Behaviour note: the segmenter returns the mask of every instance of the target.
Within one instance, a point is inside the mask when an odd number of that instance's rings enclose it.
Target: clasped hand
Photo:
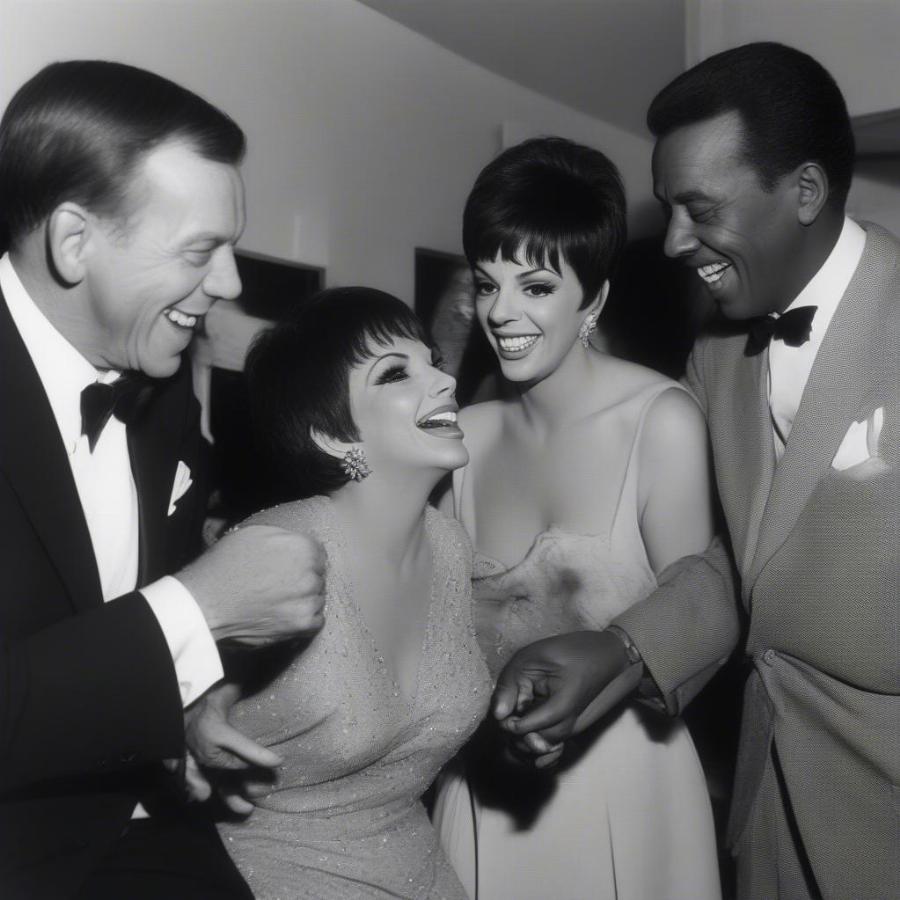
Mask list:
[[[536,766],[542,768],[551,765],[559,759],[567,739],[592,725],[633,690],[640,678],[640,666],[630,666],[623,643],[614,632],[579,631],[540,640],[521,649],[512,657],[500,674],[493,698],[492,712],[517,752],[533,759]],[[630,677],[620,678],[628,669]]]

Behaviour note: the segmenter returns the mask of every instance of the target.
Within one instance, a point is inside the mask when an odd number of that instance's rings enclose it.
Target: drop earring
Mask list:
[[[599,316],[599,312],[595,311],[587,315],[579,328],[578,337],[585,349],[589,349],[592,334],[596,330]]]

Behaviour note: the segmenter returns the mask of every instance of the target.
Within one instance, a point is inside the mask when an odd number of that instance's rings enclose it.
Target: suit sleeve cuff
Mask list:
[[[198,605],[188,590],[175,578],[166,576],[148,586],[141,588],[141,592],[159,622],[173,659],[183,706],[189,706],[224,675],[221,660],[215,642]]]
[[[662,693],[645,664],[639,648],[635,645],[627,631],[617,624],[610,624],[607,629],[615,634],[623,642],[629,662],[634,668],[639,666],[640,676],[637,686],[637,693],[639,698],[654,708],[665,712],[665,704]]]

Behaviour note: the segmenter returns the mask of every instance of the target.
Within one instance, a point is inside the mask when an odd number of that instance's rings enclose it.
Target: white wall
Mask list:
[[[797,47],[819,60],[832,74],[844,93],[851,117],[900,107],[900,0],[686,0],[686,59],[689,66],[721,50],[756,40],[774,40]],[[859,166],[848,201],[848,210],[853,216],[878,222],[900,235],[900,159],[882,162],[865,162]]]
[[[817,59],[832,73],[845,95],[851,115],[860,115],[900,106],[900,2],[896,0],[685,0],[686,12],[687,66],[724,49],[757,40],[771,40],[797,47]]]
[[[149,68],[194,89],[230,113],[248,133],[250,149],[245,167],[249,220],[242,247],[327,268],[328,284],[368,283],[412,300],[414,246],[459,253],[462,206],[478,170],[500,149],[502,124],[513,122],[529,133],[558,133],[599,146],[621,167],[633,209],[632,230],[639,233],[658,220],[650,198],[649,162],[651,143],[535,94],[458,57],[352,0],[118,0],[0,0],[0,106],[5,106],[15,89],[43,65],[56,59],[94,57],[120,60]]]

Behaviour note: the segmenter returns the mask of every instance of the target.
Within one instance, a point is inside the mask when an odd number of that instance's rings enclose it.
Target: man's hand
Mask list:
[[[190,592],[202,610],[215,640],[230,640],[246,646],[264,646],[319,630],[325,620],[322,615],[325,555],[319,543],[309,537],[272,526],[251,525],[225,536],[205,553],[175,575]]]
[[[580,631],[540,640],[518,651],[501,672],[494,695],[493,712],[503,729],[516,738],[514,743],[518,751],[538,756],[541,765],[550,765],[561,753],[560,744],[572,735],[584,730],[612,708],[638,684],[641,666],[633,666],[628,679],[617,679],[630,667],[623,642],[614,632]]]
[[[229,773],[257,770],[272,770],[283,763],[281,757],[247,737],[229,724],[227,720],[228,711],[240,695],[239,687],[226,683],[211,690],[185,711],[185,733],[188,750],[186,759],[185,778],[188,794],[192,799],[202,802],[208,800],[215,791],[230,811],[246,817],[253,809],[253,805],[241,793],[240,778],[216,778],[216,771]]]

